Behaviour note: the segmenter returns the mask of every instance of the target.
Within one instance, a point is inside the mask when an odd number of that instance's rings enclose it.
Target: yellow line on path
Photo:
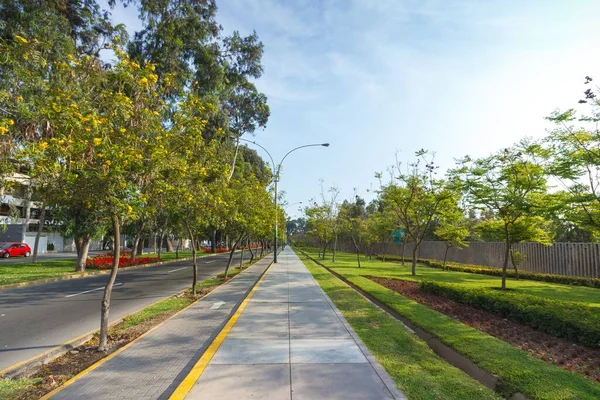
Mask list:
[[[171,395],[168,400],[183,400],[188,394],[197,380],[198,380],[213,357],[237,321],[240,316],[269,271],[274,262],[271,263],[240,305],[234,314],[209,346],[202,356],[193,367],[190,372]]]

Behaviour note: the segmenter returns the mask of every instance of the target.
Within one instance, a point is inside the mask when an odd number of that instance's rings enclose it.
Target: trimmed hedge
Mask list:
[[[587,307],[577,303],[547,299],[520,293],[503,292],[499,290],[467,287],[456,284],[441,283],[425,280],[420,282],[421,290],[434,294],[496,314],[513,321],[521,323],[543,332],[594,348],[600,348],[600,314],[597,309]]]
[[[518,277],[524,279],[571,285],[592,287],[596,288],[600,288],[600,278],[590,278],[539,273],[519,270]],[[426,259],[418,259],[418,263],[431,267],[445,270],[495,276],[502,276],[502,269],[498,268],[448,262],[445,267],[442,262],[438,260]],[[385,256],[386,260],[395,261],[400,261],[403,259],[398,256]],[[507,269],[507,277],[516,278],[515,270],[511,269]],[[405,261],[410,261],[412,260],[405,257]],[[377,259],[383,259],[378,254]]]

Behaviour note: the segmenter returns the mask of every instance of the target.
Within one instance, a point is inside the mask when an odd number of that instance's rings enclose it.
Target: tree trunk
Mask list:
[[[518,270],[517,266],[517,262],[516,264],[514,258],[514,253],[512,248],[510,251],[511,264],[512,262],[515,273],[515,276],[518,281],[519,278]],[[512,247],[512,244],[511,245]]]
[[[140,240],[140,235],[138,232],[135,237],[132,249],[131,258],[132,261],[134,261],[136,257]]]
[[[404,259],[405,249],[406,243],[404,243],[402,245],[401,260],[401,264],[402,266],[406,265],[404,263]]]
[[[356,252],[358,267],[359,268],[361,268],[360,253],[360,248],[357,244],[353,236],[352,239]]]
[[[156,233],[154,232],[152,232],[152,236],[153,240],[152,242],[153,254],[155,254],[157,253],[156,244]]]
[[[173,252],[174,250],[174,248],[172,240],[171,241],[170,237],[167,237],[166,241],[167,249],[168,252]]]
[[[179,239],[177,245],[175,252],[176,252],[176,259],[178,259],[178,254],[180,247],[181,243],[181,239]]]
[[[157,255],[159,259],[161,257],[163,244],[164,238],[164,231],[161,230],[159,238],[158,254]]]
[[[234,244],[232,249],[231,249],[229,258],[228,263],[226,267],[224,275],[224,279],[227,279],[229,269],[231,265],[235,250],[242,239],[243,237],[243,233],[239,238]]]
[[[190,235],[192,249],[193,267],[193,274],[192,291],[192,295],[195,296],[196,295],[197,275],[197,252],[195,240],[192,230],[188,223],[186,221],[185,225],[188,231],[189,237]]]
[[[505,251],[505,255],[502,272],[502,279],[501,288],[502,290],[506,290],[506,274],[508,266],[510,254],[510,237],[508,227],[509,226],[505,224],[505,244],[506,248]]]
[[[325,241],[323,248],[322,255],[322,259],[324,260],[326,256],[327,241],[326,243]]]
[[[216,244],[217,230],[215,229],[212,230],[211,247],[211,253],[214,254],[217,252],[216,248],[217,248]]]
[[[336,258],[337,242],[338,238],[337,233],[334,237],[334,245],[332,251],[332,262],[334,263],[336,262]]]
[[[112,269],[107,283],[104,292],[103,298],[101,304],[101,322],[99,344],[98,351],[106,351],[109,319],[110,303],[111,295],[118,271],[119,266],[120,248],[120,242],[119,238],[120,236],[119,217],[116,215],[112,215],[112,222],[115,239],[113,254],[113,260]]]
[[[38,225],[38,229],[36,233],[32,258],[32,262],[36,263],[38,254],[39,240],[44,226],[45,214],[45,203],[42,203],[41,207],[41,211],[40,220]]]
[[[443,263],[443,267],[446,267],[447,257],[450,246],[447,242],[446,245],[445,253]]]
[[[241,255],[239,264],[239,268],[241,271],[243,262],[244,254],[244,247],[242,244],[241,251]]]
[[[411,272],[412,276],[416,276],[416,267],[417,257],[418,245],[416,242],[412,252],[412,268]]]
[[[84,272],[86,267],[86,262],[90,245],[91,239],[91,235],[87,234],[85,236],[79,237],[74,238],[74,240],[77,252],[76,272]]]
[[[140,241],[138,243],[137,249],[135,250],[138,257],[139,256],[143,254],[144,245],[144,241],[145,241],[143,237],[140,237]]]
[[[385,262],[386,253],[387,249],[387,243],[385,242],[384,241],[382,249],[383,251],[382,262]]]
[[[261,249],[260,250],[260,258],[264,257],[263,256],[265,244],[264,246],[264,240],[260,240]]]
[[[248,247],[251,255],[250,262],[251,263],[252,263],[255,257],[255,254],[252,248],[252,243],[249,238],[248,241]]]

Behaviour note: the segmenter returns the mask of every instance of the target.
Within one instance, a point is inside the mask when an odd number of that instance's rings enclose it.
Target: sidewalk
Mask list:
[[[195,304],[166,322],[114,357],[97,367],[54,395],[51,399],[167,399],[201,356],[204,351],[269,265],[273,257],[269,255]]]
[[[395,384],[366,348],[329,299],[314,280],[301,261],[290,249],[286,249],[270,270],[225,340],[185,399],[204,399],[219,400],[224,399],[314,400],[318,399],[341,400],[359,399],[372,400],[405,398],[396,388]]]
[[[406,398],[396,388],[395,384],[366,348],[313,278],[300,260],[289,248],[279,254],[279,261],[266,274],[230,331],[219,334],[229,319],[269,265],[271,257],[256,264],[194,305],[165,323],[117,355],[80,378],[52,397],[52,399],[168,399],[182,382],[192,389],[179,398],[217,400],[221,399],[308,400],[328,399],[335,400],[397,400]],[[196,382],[190,372],[217,335],[217,343],[225,337],[220,346]],[[213,353],[209,350],[204,358]]]

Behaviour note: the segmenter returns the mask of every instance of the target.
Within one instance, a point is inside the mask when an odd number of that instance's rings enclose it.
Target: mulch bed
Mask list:
[[[385,287],[401,294],[406,297],[440,312],[472,327],[489,334],[529,353],[534,357],[578,373],[600,383],[600,350],[593,349],[564,340],[508,320],[494,314],[429,293],[422,291],[417,282],[394,279],[389,279],[369,276],[368,278]]]

